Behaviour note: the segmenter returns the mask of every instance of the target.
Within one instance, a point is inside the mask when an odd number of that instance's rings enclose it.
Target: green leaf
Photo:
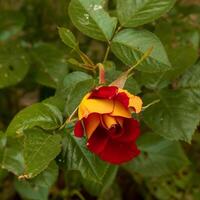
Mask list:
[[[59,35],[60,37],[64,44],[65,44],[73,49],[76,49],[78,46],[78,42],[77,42],[75,37],[72,32],[68,29],[63,27],[59,28],[58,27]]]
[[[64,149],[65,166],[67,170],[79,170],[84,179],[90,180],[92,181],[101,183],[105,175],[108,171],[110,167],[109,163],[104,162],[101,160],[94,154],[89,151],[86,146],[86,140],[83,138],[75,138],[72,133],[67,133],[67,135],[63,141]]]
[[[199,80],[200,74],[200,62],[199,62],[195,65],[194,65],[184,74],[179,83],[179,87],[183,88],[194,101],[196,103],[199,105],[200,105],[200,78]]]
[[[0,163],[2,163],[4,151],[6,144],[6,134],[1,131],[0,132]]]
[[[94,79],[87,79],[89,80],[82,81],[77,84],[76,85],[69,95],[69,96],[66,103],[66,109],[69,116],[76,108],[80,103],[82,99],[90,90],[94,88],[95,84],[95,83]]]
[[[196,61],[198,57],[198,51],[193,48],[193,47],[186,46],[182,46],[174,49],[170,49],[168,54],[173,67],[172,70],[169,71],[165,73],[163,78],[162,79],[172,80],[176,78],[182,74],[185,70],[193,65]]]
[[[92,79],[92,76],[89,75],[83,72],[79,71],[75,71],[75,72],[70,73],[66,75],[64,79],[60,84],[56,92],[56,94],[65,96],[66,98],[68,97],[70,93],[79,82],[87,80]]]
[[[98,196],[102,193],[104,193],[112,184],[113,183],[116,176],[116,175],[118,168],[117,166],[110,166],[104,176],[101,182],[102,183],[99,183],[86,179],[83,180],[83,184],[86,189],[89,193],[93,195]]]
[[[7,44],[0,46],[0,89],[6,87],[17,84],[18,83],[23,80],[27,73],[29,69],[29,65],[27,57],[25,51],[21,48],[19,44],[14,44],[11,43]]]
[[[21,12],[15,11],[5,11],[1,10],[0,15],[0,41],[4,41],[9,39],[13,36],[17,35],[22,29],[25,23],[25,19]]]
[[[48,168],[39,175],[36,177],[30,180],[23,180],[15,179],[14,183],[15,187],[15,188],[22,198],[23,197],[24,199],[37,200],[47,200],[49,195],[49,191],[50,187],[54,184],[57,178],[58,174],[58,168],[55,162],[51,162],[51,163]]]
[[[170,90],[166,89],[155,93],[156,94],[149,94],[144,97],[145,105],[159,98],[160,102],[153,105],[144,111],[143,118],[146,124],[156,133],[168,139],[173,140],[182,140],[190,143],[193,134],[196,128],[199,123],[199,111],[198,107],[192,100],[190,96],[183,90]]]
[[[40,173],[45,169],[46,169],[51,161],[55,159],[56,156],[60,153],[61,149],[61,136],[56,134],[52,135],[43,131],[39,129],[33,129],[29,130],[26,130],[25,133],[24,144],[24,148],[23,153],[24,151],[25,167],[26,165],[24,174],[29,178],[33,178],[34,177]]]
[[[41,84],[49,87],[56,88],[59,83],[60,82],[61,82],[68,72],[68,65],[65,60],[65,52],[61,50],[57,47],[54,45],[49,44],[45,43],[39,43],[34,46],[31,52],[32,58],[35,66],[35,70],[33,74],[36,81]]]
[[[156,23],[154,32],[158,37],[160,39],[164,46],[171,46],[172,43],[174,38],[173,29],[174,28],[171,22],[170,22],[166,20],[165,21],[163,20],[159,20],[158,23]],[[178,37],[180,36],[178,33]]]
[[[198,57],[198,51],[193,48],[194,47],[188,46],[181,46],[173,49],[169,47],[168,52],[169,58],[172,64],[172,69],[168,71],[161,73],[156,73],[152,74],[148,73],[142,73],[137,77],[136,77],[140,84],[144,85],[148,88],[152,89],[159,88],[163,88],[170,84],[170,82],[177,78],[178,77],[185,72],[187,68],[191,67],[196,61]]]
[[[163,1],[157,0],[130,0],[117,0],[117,10],[118,16],[121,26],[128,27],[135,27],[151,22],[160,17],[171,9],[176,1],[177,0],[161,0]]]
[[[168,59],[167,55],[163,46],[159,39],[152,33],[148,31],[144,30],[125,29],[114,36],[111,46],[112,51],[120,60],[126,64],[131,66],[135,64],[137,60],[139,60],[148,49],[153,48],[153,50],[149,56],[142,62],[137,66],[137,69],[141,71],[152,73],[157,72],[161,72],[169,70],[171,67],[171,65]]]
[[[168,52],[169,59],[172,65],[172,69],[168,71],[161,73],[153,73],[155,74],[143,73],[137,74],[136,79],[140,84],[148,88],[153,89],[160,89],[165,87],[169,85],[173,81],[181,75],[190,67],[195,63],[198,58],[199,35],[195,30],[184,30],[188,23],[181,24],[180,31],[178,28],[178,32],[174,36],[174,31],[177,25],[173,26],[169,21],[163,22],[157,24],[155,29],[155,33],[160,39],[163,43],[166,48],[167,54]]]
[[[58,135],[52,135],[40,129],[30,129],[25,131],[25,135],[20,137],[7,137],[6,144],[4,148],[3,155],[2,164],[2,168],[7,170],[22,178],[22,177],[27,178],[31,178],[37,175],[47,168],[49,164],[59,153],[61,149],[61,137]]]
[[[129,92],[135,95],[139,94],[140,92],[141,94],[141,88],[139,84],[137,82],[133,77],[129,77],[125,84],[124,89],[128,90]]]
[[[104,41],[109,40],[111,39],[114,33],[117,23],[117,22],[116,18],[111,18],[108,14],[103,8],[102,1],[100,0],[71,0],[68,11],[69,11],[69,15],[73,23],[76,27],[78,29],[83,33],[95,39]]]
[[[23,134],[23,130],[30,129],[34,127],[41,127],[42,129],[49,130],[54,130],[58,128],[62,125],[62,114],[58,109],[58,108],[52,105],[43,103],[38,103],[30,106],[24,109],[17,114],[11,122],[8,127],[6,133],[8,135],[18,135]]]
[[[64,113],[70,115],[78,105],[80,102],[85,93],[87,93],[94,85],[94,81],[91,76],[83,72],[77,71],[76,71],[66,75],[66,76],[63,81],[63,82],[60,83],[56,92],[56,95],[62,96],[65,100],[65,108]]]
[[[186,165],[189,163],[189,162],[181,147],[181,145],[177,142],[173,142],[165,139],[153,133],[144,133],[139,139],[137,143],[138,143],[138,147],[141,151],[141,153],[137,158],[125,165],[124,164],[125,169],[126,169],[132,173],[136,172],[146,177],[155,177],[164,175],[168,175],[177,171],[181,169]]]
[[[99,196],[98,195],[98,200],[112,200],[110,199],[116,200],[120,200],[124,199],[122,197],[122,192],[120,187],[117,183],[116,180],[113,185],[105,191]]]
[[[17,137],[19,138],[11,137],[7,137],[5,149],[3,154],[2,167],[2,168],[7,170],[19,176],[20,175],[24,172],[25,164],[25,163],[23,155],[23,137]]]
[[[64,112],[65,102],[64,94],[62,95],[55,95],[48,98],[42,101],[42,103],[46,104],[50,104],[58,108],[62,114]]]

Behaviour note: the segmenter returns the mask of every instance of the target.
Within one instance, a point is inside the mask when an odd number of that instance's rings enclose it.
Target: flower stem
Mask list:
[[[85,200],[84,196],[77,190],[73,190],[70,195],[70,196],[74,196],[75,195],[81,200]]]
[[[104,64],[107,59],[110,51],[110,43],[107,47],[105,55],[103,61]]]
[[[130,72],[141,63],[148,57],[149,57],[149,56],[152,52],[153,51],[153,47],[151,47],[148,49],[147,50],[139,60],[137,60],[136,64],[135,64],[131,67],[128,69],[128,73],[132,73]]]
[[[66,125],[67,124],[75,120],[72,120],[72,118],[76,113],[78,110],[78,105],[76,108],[72,113],[67,119],[61,126],[59,129],[60,130],[62,130]]]
[[[142,111],[146,110],[146,109],[155,104],[161,101],[159,100],[161,99],[156,99],[158,100],[155,100],[142,108]]]

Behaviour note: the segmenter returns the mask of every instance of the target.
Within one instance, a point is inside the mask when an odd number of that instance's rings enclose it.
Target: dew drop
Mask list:
[[[79,21],[82,25],[89,25],[89,19],[90,21],[89,16],[89,14],[85,13],[83,17],[84,18],[80,18]]]
[[[102,5],[94,5],[93,8],[94,12],[95,11],[99,10],[103,8]]]
[[[92,4],[88,7],[90,7],[90,10],[96,11],[102,9],[104,7],[102,5],[94,4],[96,5]]]

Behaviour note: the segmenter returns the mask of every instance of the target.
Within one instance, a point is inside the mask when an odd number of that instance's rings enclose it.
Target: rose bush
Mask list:
[[[76,124],[74,132],[76,137],[83,137],[85,133],[87,140],[87,146],[90,151],[98,155],[101,159],[114,164],[118,164],[126,162],[139,155],[140,151],[138,149],[136,145],[136,140],[140,134],[140,130],[139,123],[136,119],[132,118],[131,112],[140,113],[142,106],[142,100],[137,96],[132,95],[127,91],[122,89],[115,86],[100,86],[89,93],[85,95],[79,106],[78,110],[78,114],[79,120]]]
[[[142,0],[62,0],[56,1],[26,0],[0,0],[0,199],[9,199],[50,200],[61,199],[71,200],[75,199],[88,200],[144,200],[199,200],[200,194],[200,161],[199,157],[200,147],[200,61],[199,52],[200,36],[199,32],[200,12],[200,4],[194,3],[200,0]]]

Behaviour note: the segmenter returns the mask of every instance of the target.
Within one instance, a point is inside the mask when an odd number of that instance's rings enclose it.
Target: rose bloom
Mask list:
[[[132,95],[127,91],[122,89],[115,86],[102,86],[95,89],[91,92],[85,95],[80,104],[78,110],[78,115],[79,121],[76,123],[74,131],[76,137],[83,137],[85,133],[87,140],[87,148],[92,152],[99,156],[103,160],[113,164],[120,164],[128,161],[139,155],[140,151],[138,149],[136,145],[136,140],[140,133],[140,129],[139,124],[137,120],[132,118],[131,112],[139,113],[142,108],[142,100],[137,96]]]

